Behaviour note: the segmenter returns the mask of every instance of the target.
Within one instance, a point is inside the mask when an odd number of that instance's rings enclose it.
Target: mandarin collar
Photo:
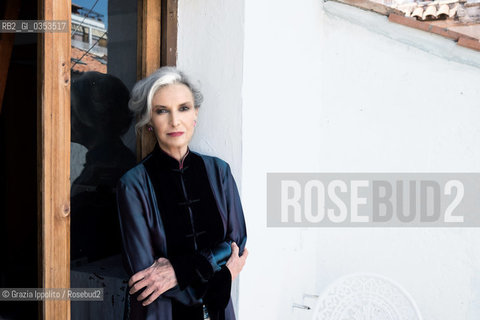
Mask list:
[[[187,151],[182,160],[180,161],[172,157],[161,148],[160,148],[158,143],[156,143],[153,152],[154,156],[158,158],[162,168],[179,169],[186,168],[186,166],[190,163],[191,159],[191,154],[190,149],[187,145]]]

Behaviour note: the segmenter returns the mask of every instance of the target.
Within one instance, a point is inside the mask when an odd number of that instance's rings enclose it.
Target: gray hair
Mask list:
[[[185,85],[189,88],[193,95],[195,108],[199,108],[203,100],[203,95],[192,83],[184,73],[174,67],[169,67],[165,66],[157,70],[149,76],[137,82],[133,87],[128,105],[130,110],[135,114],[137,121],[135,128],[137,132],[151,120],[152,110],[152,101],[155,94],[160,88],[173,84],[181,83]]]

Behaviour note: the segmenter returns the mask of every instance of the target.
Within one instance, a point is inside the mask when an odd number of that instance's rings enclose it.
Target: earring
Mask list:
[[[152,126],[148,126],[148,131],[151,131],[149,132],[153,131],[153,130]]]
[[[196,126],[197,122],[198,121],[194,120],[194,126]]]

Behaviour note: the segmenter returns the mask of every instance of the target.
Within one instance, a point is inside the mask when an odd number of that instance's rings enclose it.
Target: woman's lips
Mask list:
[[[170,136],[176,137],[181,135],[185,132],[172,132],[170,133],[166,133]]]

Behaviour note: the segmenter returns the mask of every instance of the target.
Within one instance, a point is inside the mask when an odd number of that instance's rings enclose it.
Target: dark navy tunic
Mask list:
[[[140,292],[130,298],[129,318],[178,320],[189,319],[203,319],[205,305],[212,320],[223,319],[235,320],[230,296],[231,276],[225,264],[231,252],[230,244],[233,240],[239,244],[242,253],[246,240],[246,232],[244,219],[237,188],[227,163],[220,159],[199,154],[188,149],[187,153],[180,162],[166,153],[157,144],[152,152],[138,165],[123,176],[118,185],[117,195],[126,269],[131,275],[150,266],[158,257],[166,257],[171,262],[176,274],[178,285],[160,296],[156,301],[147,307],[143,307],[135,300]]]

